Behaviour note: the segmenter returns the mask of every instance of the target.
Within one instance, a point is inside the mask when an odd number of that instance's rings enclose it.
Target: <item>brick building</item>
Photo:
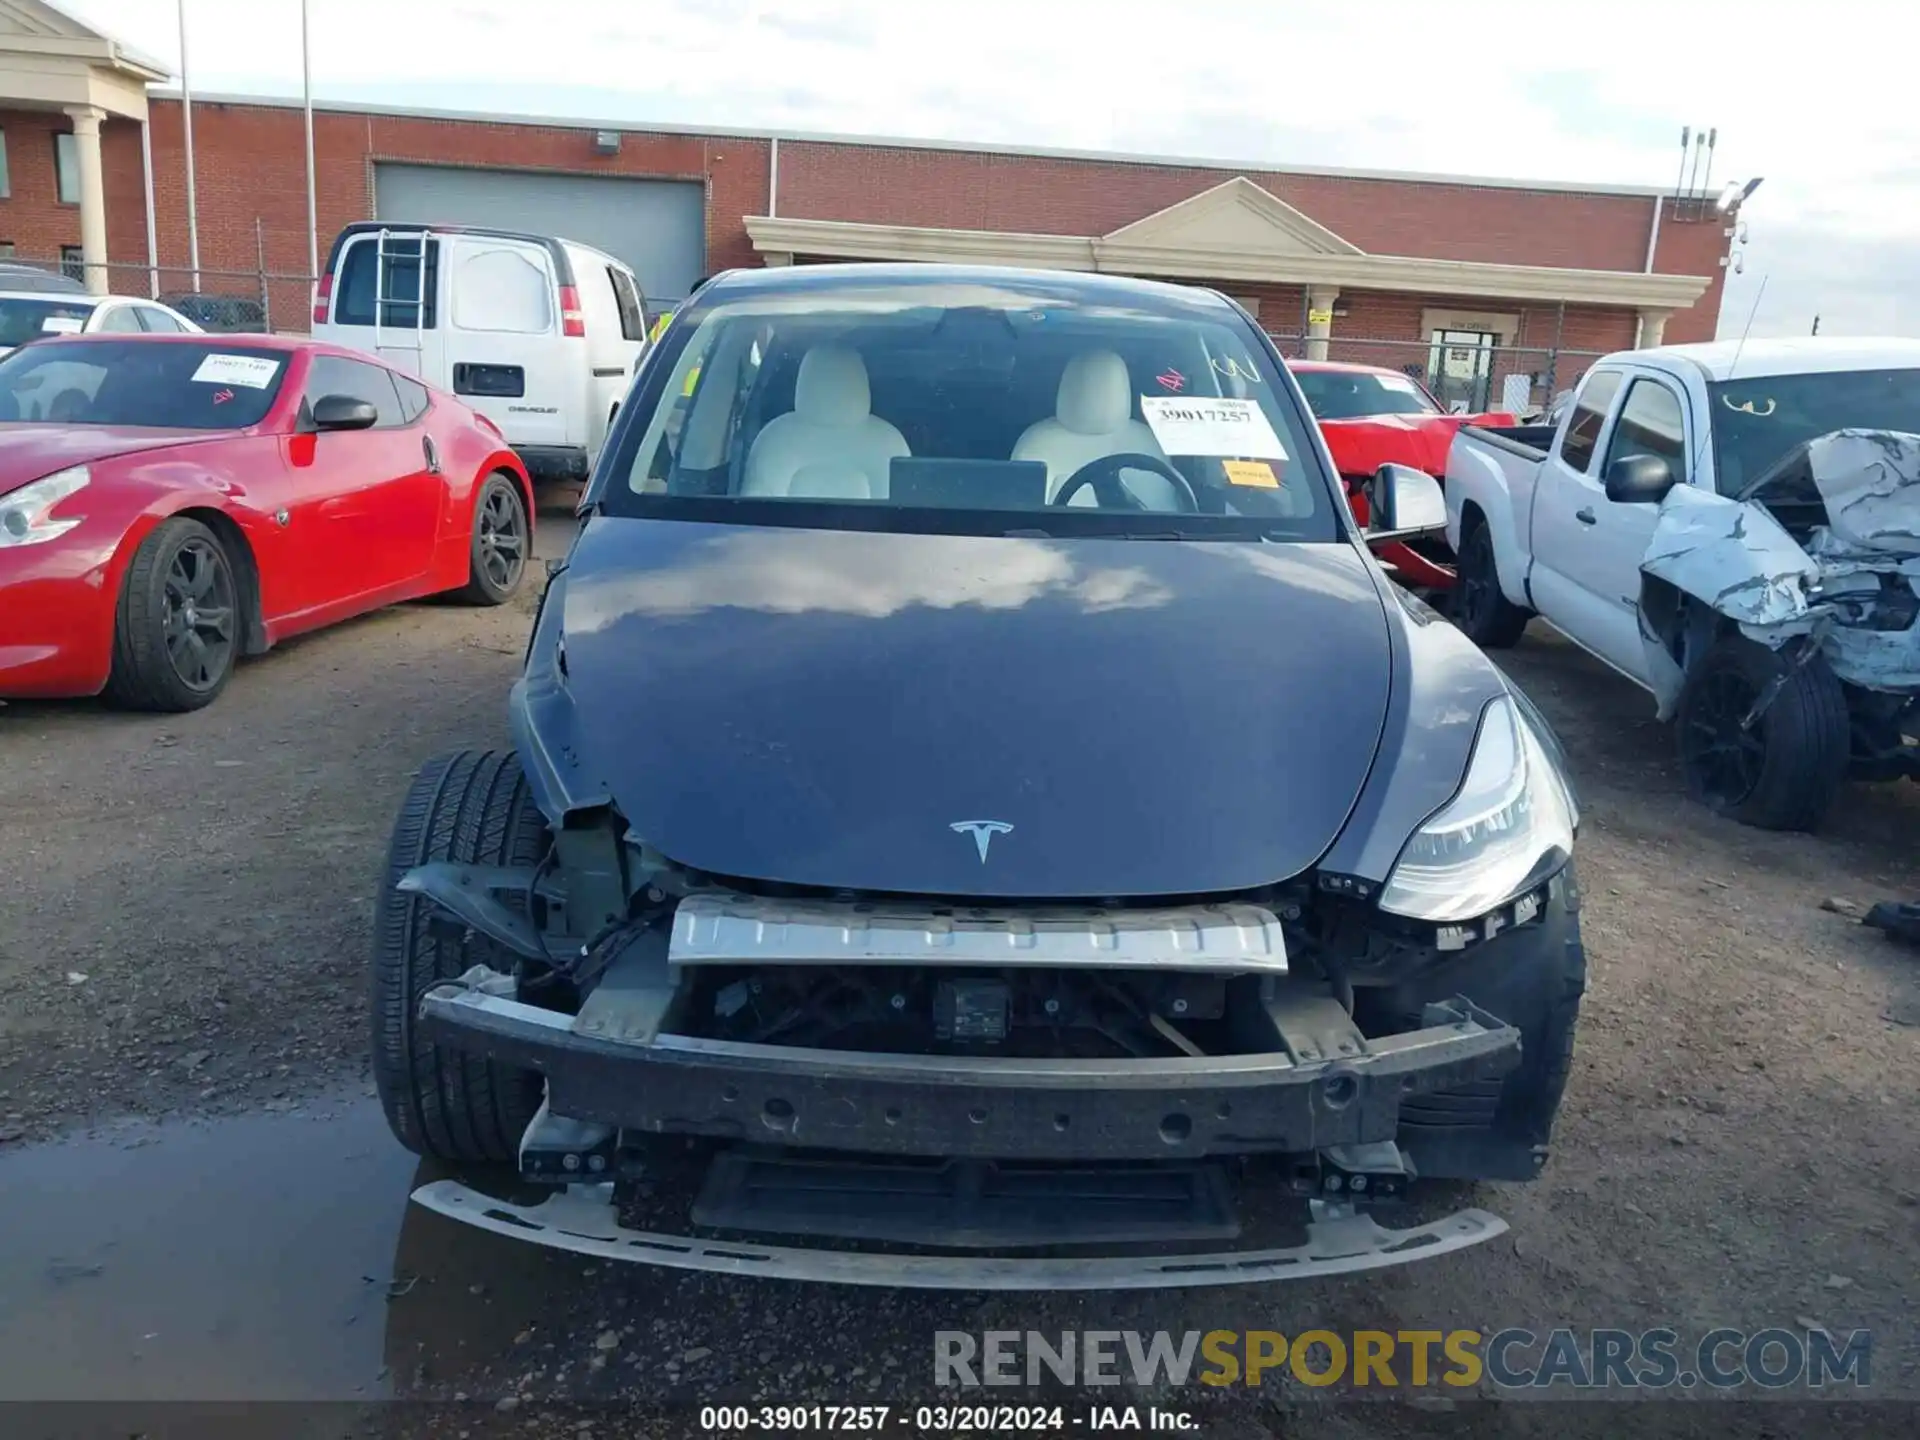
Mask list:
[[[730,267],[856,258],[987,262],[1127,273],[1212,285],[1244,300],[1290,353],[1389,364],[1423,376],[1449,399],[1499,404],[1505,374],[1528,374],[1534,399],[1569,382],[1592,355],[1632,345],[1710,338],[1716,326],[1727,247],[1725,216],[1654,189],[1242,165],[911,142],[652,128],[324,104],[314,115],[319,250],[347,223],[372,218],[501,224],[568,235],[628,258],[658,304],[675,301],[702,274]],[[39,0],[0,0],[0,241],[18,257],[62,261],[102,289],[171,293],[192,288],[182,102],[146,85],[163,72]],[[276,99],[196,96],[191,109],[200,289],[259,298],[276,330],[304,326],[309,280],[303,128],[300,106]],[[79,76],[57,88],[40,74],[56,61]]]

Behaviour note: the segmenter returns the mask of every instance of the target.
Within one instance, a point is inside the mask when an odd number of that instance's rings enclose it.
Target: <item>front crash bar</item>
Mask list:
[[[1353,1041],[1347,1049],[1224,1055],[1085,1059],[893,1054],[741,1043],[659,1032],[644,1040],[580,1032],[573,1017],[454,984],[428,990],[419,1008],[423,1031],[436,1042],[544,1076],[553,1114],[623,1129],[883,1155],[1036,1160],[1182,1160],[1257,1153],[1298,1153],[1395,1139],[1403,1098],[1501,1077],[1520,1061],[1520,1033],[1461,998],[1429,1007],[1421,1030]]]
[[[1074,1257],[1017,1257],[808,1249],[636,1231],[619,1225],[611,1184],[572,1186],[533,1206],[502,1202],[454,1181],[437,1181],[418,1188],[411,1198],[426,1209],[505,1236],[595,1258],[722,1274],[869,1286],[1003,1291],[1076,1291],[1174,1288],[1305,1279],[1385,1268],[1464,1249],[1506,1233],[1506,1222],[1487,1212],[1472,1208],[1407,1229],[1387,1229],[1365,1214],[1313,1201],[1306,1244],[1289,1248],[1205,1253]]]

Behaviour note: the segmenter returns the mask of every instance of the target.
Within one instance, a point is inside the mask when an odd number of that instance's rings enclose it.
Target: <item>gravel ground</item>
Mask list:
[[[376,1174],[373,1248],[393,1247],[373,1389],[449,1402],[453,1413],[387,1412],[379,1423],[428,1433],[621,1434],[639,1416],[656,1435],[695,1429],[693,1406],[718,1400],[912,1402],[930,1399],[933,1330],[1434,1328],[1826,1325],[1875,1331],[1874,1392],[1920,1399],[1913,1339],[1920,1263],[1920,1145],[1912,1124],[1920,1051],[1920,959],[1856,923],[1866,903],[1920,893],[1911,840],[1920,830],[1920,789],[1856,787],[1821,837],[1766,835],[1717,821],[1686,801],[1645,697],[1564,643],[1534,634],[1503,661],[1563,732],[1587,806],[1582,855],[1591,973],[1575,1071],[1547,1176],[1533,1187],[1481,1187],[1471,1199],[1509,1219],[1512,1235],[1457,1256],[1359,1279],[1268,1288],[1075,1298],[859,1293],[607,1268],[460,1230],[403,1205],[408,1169],[368,1113],[363,992],[373,883],[404,781],[429,754],[465,744],[504,744],[504,693],[524,645],[532,598],[496,611],[410,605],[292,644],[244,668],[218,705],[191,717],[131,717],[83,704],[0,706],[0,764],[9,779],[0,837],[10,883],[0,890],[0,1165],[34,1162],[41,1139],[91,1132],[162,1156],[182,1123],[219,1145],[220,1124],[345,1126]],[[1215,1435],[1266,1434],[1305,1415],[1320,1434],[1566,1434],[1575,1412],[1551,1404],[1394,1410],[1337,1404],[1292,1384],[1178,1399]],[[1606,1434],[1664,1433],[1678,1408],[1700,1434],[1762,1433],[1737,1407],[1606,1406]],[[281,1306],[240,1262],[209,1272],[235,1305]],[[1876,1433],[1889,1412],[1857,1403],[1818,1423],[1828,1433]],[[337,1332],[309,1321],[302,1354],[347,1344],[352,1318]],[[126,1359],[102,1339],[91,1364],[110,1390]],[[210,1399],[254,1393],[240,1377],[209,1374]],[[0,1397],[39,1392],[0,1364]],[[0,1284],[0,1332],[26,1295]],[[173,1123],[129,1142],[124,1116]],[[548,1413],[550,1399],[636,1408]],[[1800,1433],[1800,1413],[1774,1409],[1774,1433]],[[273,1225],[266,1200],[244,1220]]]

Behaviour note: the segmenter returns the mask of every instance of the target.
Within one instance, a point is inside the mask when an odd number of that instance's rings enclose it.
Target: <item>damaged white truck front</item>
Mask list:
[[[1915,703],[1920,681],[1920,341],[1802,340],[1676,346],[1607,356],[1585,374],[1569,411],[1556,426],[1463,431],[1448,457],[1449,536],[1462,558],[1455,619],[1483,647],[1512,645],[1535,615],[1652,693],[1661,718],[1674,720],[1688,789],[1713,809],[1762,828],[1814,829],[1845,780],[1920,776]]]

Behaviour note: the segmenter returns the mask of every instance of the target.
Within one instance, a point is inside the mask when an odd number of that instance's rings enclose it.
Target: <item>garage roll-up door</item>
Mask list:
[[[377,217],[384,221],[480,226],[567,238],[598,248],[629,263],[639,277],[651,306],[682,300],[705,271],[704,188],[700,183],[381,163],[375,167]]]

